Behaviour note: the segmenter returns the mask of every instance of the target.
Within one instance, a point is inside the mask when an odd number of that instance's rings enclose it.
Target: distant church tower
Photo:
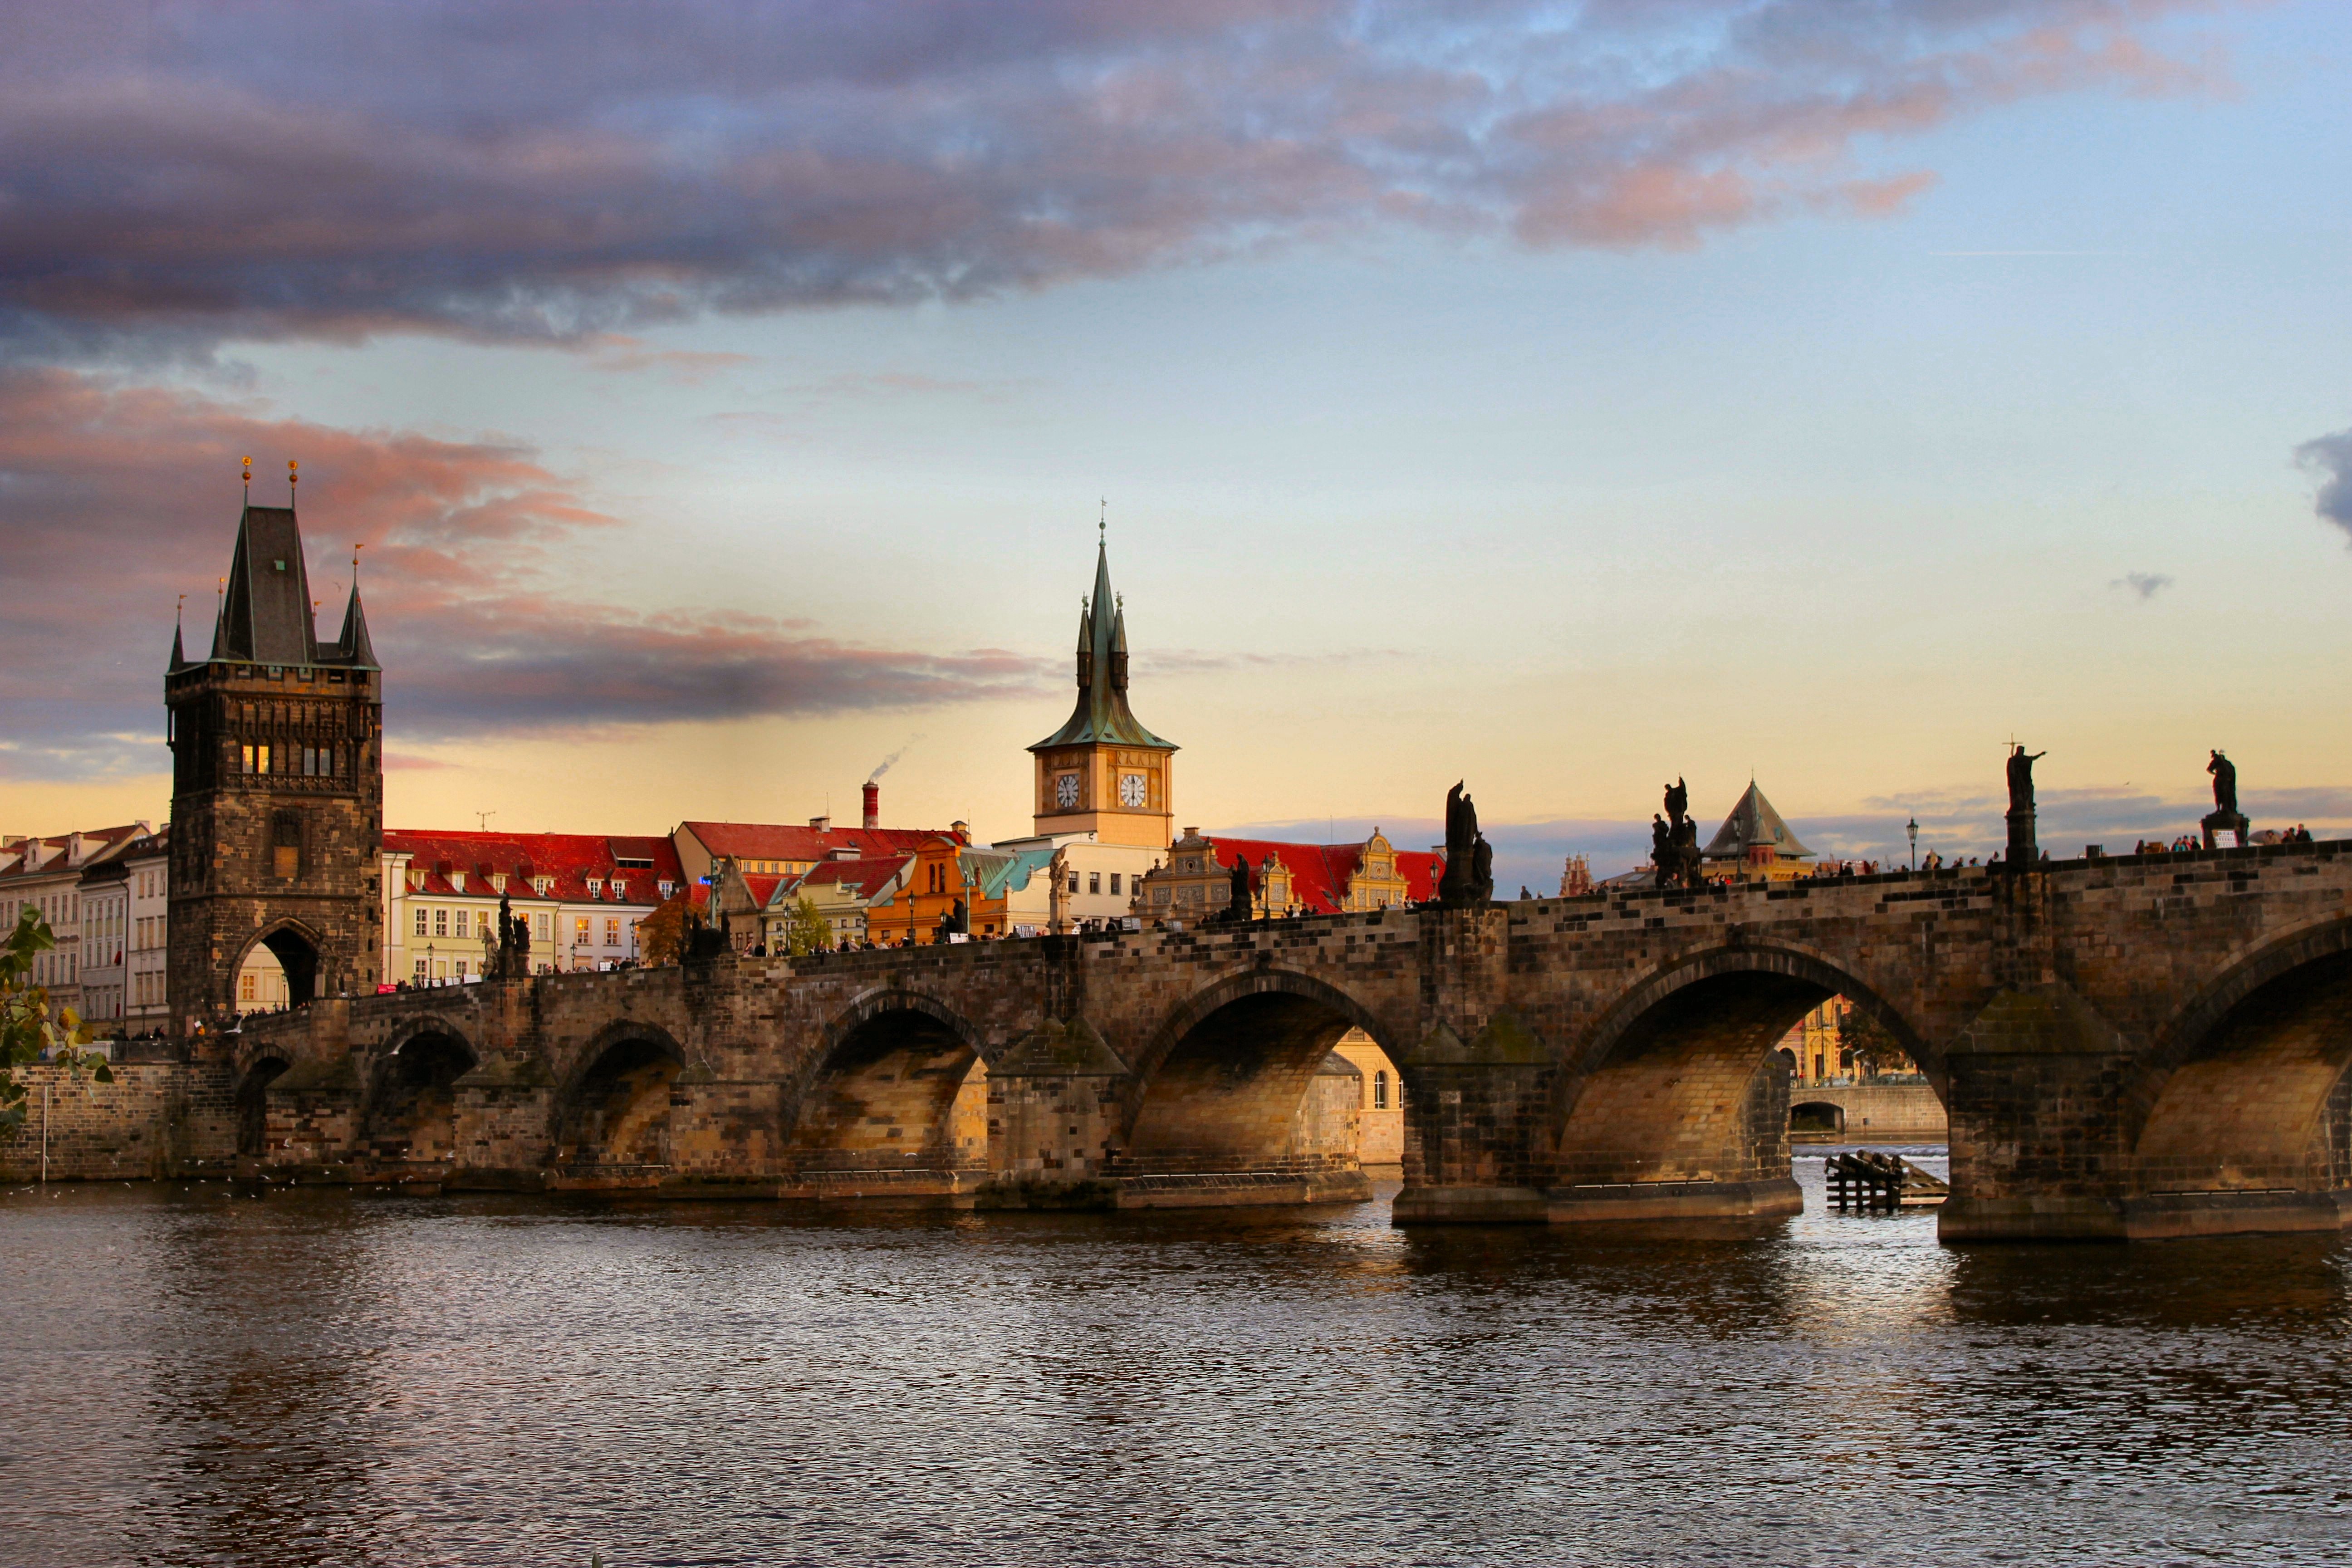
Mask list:
[[[1106,544],[1099,544],[1094,594],[1082,611],[1076,650],[1076,702],[1071,718],[1055,734],[1029,748],[1035,759],[1035,834],[1045,835],[1093,832],[1101,843],[1165,848],[1172,842],[1171,764],[1175,745],[1152,734],[1138,721],[1128,705],[1129,658],[1122,606],[1109,585]]]
[[[355,574],[341,636],[334,643],[319,642],[295,510],[246,505],[208,658],[188,660],[176,630],[165,686],[173,771],[168,930],[168,997],[175,1037],[203,1026],[198,1056],[223,1055],[239,968],[257,942],[267,946],[282,965],[294,1003],[341,993],[373,994],[382,952],[378,858],[382,834],[381,673],[370,641]]]

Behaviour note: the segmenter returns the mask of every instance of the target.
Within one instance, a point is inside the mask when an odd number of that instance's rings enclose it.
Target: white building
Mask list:
[[[23,906],[37,909],[50,928],[56,945],[36,958],[32,980],[47,990],[53,1008],[84,1011],[81,987],[83,874],[89,867],[117,854],[152,830],[143,822],[47,838],[0,838],[0,908],[12,926]]]
[[[127,1037],[163,1032],[168,1022],[167,986],[168,854],[171,828],[168,822],[163,830],[128,847],[122,857],[129,899],[124,989],[123,1032]]]

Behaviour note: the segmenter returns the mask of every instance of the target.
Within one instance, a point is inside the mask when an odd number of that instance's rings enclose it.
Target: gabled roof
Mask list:
[[[978,898],[993,900],[1026,889],[1032,878],[1049,868],[1055,852],[1049,848],[1032,848],[1008,852],[967,852],[962,858]]]
[[[1313,845],[1245,839],[1213,835],[1207,837],[1220,866],[1229,868],[1235,851],[1246,856],[1254,872],[1262,868],[1268,853],[1276,856],[1291,875],[1291,902],[1316,913],[1336,912],[1362,857],[1364,844]],[[1423,902],[1434,897],[1443,868],[1443,858],[1431,852],[1398,850],[1394,857],[1398,877],[1406,883],[1408,900]]]
[[[500,874],[509,879],[504,894],[513,902],[619,902],[650,906],[663,901],[658,883],[668,880],[674,892],[685,879],[673,846],[664,837],[387,829],[383,837],[385,852],[410,856],[410,870],[425,872],[424,884],[410,896],[498,897],[489,877]],[[547,895],[536,894],[530,880],[541,877],[551,879]],[[601,883],[602,894],[592,900],[585,885],[591,879]],[[651,868],[620,865],[622,858],[653,861]],[[466,878],[462,893],[451,883],[452,872]],[[617,882],[624,895],[616,900],[611,892]]]
[[[680,830],[692,834],[712,856],[738,859],[772,859],[793,861],[824,861],[837,849],[855,848],[863,858],[899,854],[938,838],[954,839],[951,830],[832,827],[822,831],[809,826],[688,820],[680,825]]]
[[[779,889],[767,905],[771,908],[795,900],[802,893],[814,894],[829,885],[863,901],[869,901],[916,858],[911,853],[824,862]]]
[[[150,829],[144,822],[135,823],[24,841],[10,847],[11,859],[0,862],[0,882],[80,873],[85,868],[121,856],[149,842]],[[79,859],[74,858],[73,851],[78,840],[82,847]]]
[[[354,584],[342,638],[323,646],[317,639],[301,539],[294,509],[255,506],[248,502],[242,513],[209,660],[293,667],[329,665],[376,668]],[[175,636],[174,669],[185,663]]]
[[[1107,544],[1099,545],[1094,594],[1082,612],[1077,657],[1077,697],[1072,716],[1058,731],[1028,748],[1033,752],[1075,744],[1107,742],[1172,752],[1179,748],[1145,729],[1131,712],[1128,698],[1128,656],[1122,607],[1111,588],[1107,562]]]
[[[1813,853],[1798,840],[1780,816],[1752,781],[1704,852],[1706,858],[1745,858],[1749,848],[1759,845],[1771,845],[1780,859],[1811,858]]]

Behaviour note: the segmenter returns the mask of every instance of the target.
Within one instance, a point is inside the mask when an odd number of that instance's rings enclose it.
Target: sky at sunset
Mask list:
[[[1556,889],[1564,853],[1620,871],[1642,856],[1661,785],[1681,774],[1709,831],[1753,775],[1816,851],[1896,857],[1907,816],[1948,856],[1996,847],[2006,742],[2039,750],[2045,845],[2174,836],[2207,809],[2207,749],[2228,749],[2256,825],[2352,831],[2352,5],[2141,0],[1664,0],[1401,5],[1290,0],[730,5],[79,4],[0,13],[0,829],[46,834],[169,813],[161,689],[178,596],[201,656],[251,453],[256,500],[282,504],[289,458],[330,637],[356,541],[387,697],[390,825],[664,832],[681,818],[846,816],[878,763],[893,824],[1027,831],[1030,744],[1061,723],[1100,516],[1129,620],[1137,715],[1174,742],[1180,826],[1430,843],[1447,784],[1467,779],[1510,890]]]

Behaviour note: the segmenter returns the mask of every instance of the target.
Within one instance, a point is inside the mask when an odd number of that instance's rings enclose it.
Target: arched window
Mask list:
[[[1390,1105],[1390,1075],[1384,1070],[1379,1070],[1374,1073],[1372,1090],[1374,1109],[1386,1110]]]

